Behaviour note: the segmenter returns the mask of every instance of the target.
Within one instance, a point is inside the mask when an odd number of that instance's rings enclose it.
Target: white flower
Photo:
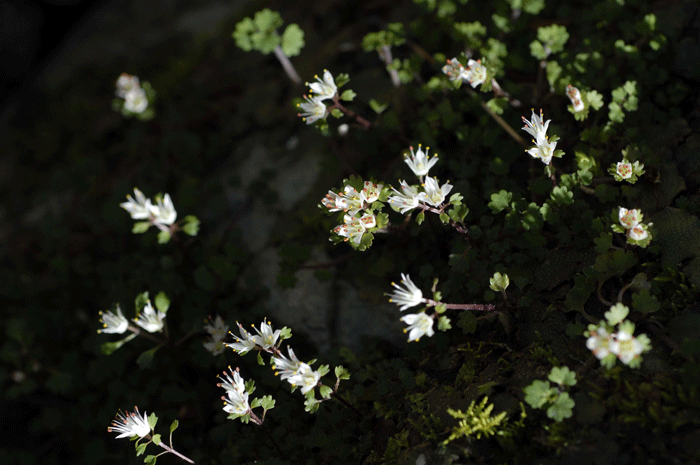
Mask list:
[[[556,146],[557,142],[550,142],[546,140],[538,145],[525,151],[528,153],[534,158],[539,158],[545,165],[549,165],[553,156]]]
[[[446,62],[447,64],[442,68],[442,72],[448,76],[449,80],[454,81],[458,79],[466,79],[466,70],[463,65],[459,62],[457,58],[447,59]]]
[[[319,372],[315,371],[306,363],[301,363],[295,373],[287,378],[287,381],[293,386],[297,386],[301,387],[301,393],[305,395],[308,392],[317,386],[321,376]]]
[[[464,77],[464,79],[468,81],[473,88],[475,88],[486,80],[487,76],[486,69],[481,64],[480,60],[474,60],[470,59],[468,62],[468,68]]]
[[[632,229],[636,227],[640,223],[642,216],[640,210],[636,209],[629,210],[620,206],[619,211],[619,220],[621,225],[626,229]]]
[[[423,312],[416,314],[408,314],[402,317],[401,321],[405,322],[409,326],[403,330],[409,333],[408,340],[411,341],[418,341],[422,336],[426,335],[431,338],[434,333],[433,326],[433,318],[432,318]]]
[[[160,331],[163,329],[164,325],[163,321],[166,315],[165,313],[160,311],[156,312],[149,299],[143,309],[135,320],[136,324],[143,328],[145,330],[152,333]]]
[[[218,376],[223,381],[217,384],[218,387],[223,387],[226,391],[229,401],[224,400],[224,411],[240,415],[246,414],[250,409],[248,402],[249,393],[246,392],[245,383],[239,373],[239,369],[234,370],[229,367],[230,372],[234,376],[229,376],[229,374],[224,371],[225,380]]]
[[[591,350],[595,357],[601,360],[611,353],[611,344],[613,340],[613,336],[607,332],[607,331],[603,326],[599,326],[594,332],[591,332],[591,336],[586,340],[586,347]]]
[[[240,338],[231,333],[232,337],[238,342],[227,344],[225,345],[241,355],[245,354],[254,348],[259,345],[260,340],[260,336],[253,335],[244,329],[240,323],[237,323],[241,336]]]
[[[149,198],[148,200],[138,188],[134,188],[135,199],[128,195],[127,196],[127,201],[119,205],[123,208],[131,215],[132,219],[148,219],[151,215],[150,210],[152,206]]]
[[[621,161],[623,162],[618,162],[616,166],[616,171],[619,176],[623,179],[627,179],[631,178],[634,173],[633,165],[626,160]]]
[[[630,228],[627,234],[629,238],[639,241],[646,239],[649,235],[648,231],[644,228],[642,224],[638,224],[631,228]]]
[[[139,80],[138,77],[123,73],[118,79],[116,83],[116,94],[118,97],[125,98],[128,92],[132,91],[131,90],[140,88]]]
[[[297,113],[306,123],[308,125],[312,124],[318,120],[326,117],[326,106],[319,98],[309,98],[308,96],[304,96],[306,101],[297,105],[304,113]]]
[[[113,421],[111,427],[108,427],[108,432],[113,432],[122,433],[116,437],[118,438],[127,437],[136,437],[143,438],[151,432],[146,413],[141,417],[137,407],[134,407],[135,413],[124,412],[126,413],[119,412]]]
[[[151,205],[149,209],[151,213],[154,224],[155,223],[166,225],[172,225],[177,217],[177,214],[169,194],[166,193],[162,199],[157,198],[157,205]]]
[[[129,323],[127,319],[123,315],[118,304],[116,306],[116,314],[111,311],[104,313],[102,311],[98,312],[101,316],[100,322],[103,322],[103,328],[97,331],[100,333],[116,333],[121,334],[127,331]]]
[[[281,380],[285,380],[295,375],[302,364],[295,355],[292,349],[288,345],[288,350],[289,358],[288,358],[281,354],[272,357],[272,369],[277,370],[274,375],[279,375]]]
[[[521,117],[525,125],[522,129],[531,134],[534,138],[534,143],[539,146],[540,145],[547,142],[547,137],[546,132],[551,120],[543,121],[543,114],[541,109],[539,118],[535,113],[533,108],[531,122],[524,118],[526,117]]]
[[[422,292],[412,281],[408,275],[401,273],[401,282],[404,286],[404,287],[392,282],[392,286],[397,289],[391,294],[389,294],[389,302],[394,303],[400,307],[400,311],[402,311],[425,302],[423,298]]]
[[[383,184],[375,184],[369,181],[365,181],[362,191],[360,193],[360,200],[363,204],[365,203],[370,204],[378,200],[382,190]]]
[[[337,87],[334,82],[333,76],[331,74],[328,70],[324,70],[323,79],[322,81],[318,76],[314,76],[318,82],[309,84],[308,82],[306,83],[310,88],[313,93],[318,94],[313,97],[320,101],[326,99],[333,98],[337,93]]]
[[[341,211],[347,211],[348,207],[348,202],[345,197],[334,192],[329,190],[328,194],[321,201],[324,206],[328,208],[330,212]]]
[[[260,345],[263,350],[268,350],[276,344],[280,334],[281,330],[273,331],[271,325],[267,323],[266,319],[260,324],[260,331],[256,327],[256,331],[260,337],[257,339],[259,347]]]
[[[224,388],[227,392],[231,391],[244,392],[246,391],[245,387],[245,383],[239,373],[239,369],[234,370],[229,367],[232,377],[225,371],[223,373],[225,380],[219,375],[216,376],[223,381],[217,384],[218,387]]]
[[[366,231],[365,223],[370,219],[365,215],[362,219],[346,214],[344,217],[344,224],[338,226],[333,229],[333,232],[342,237],[352,240],[355,244],[360,244],[362,237]],[[373,219],[373,215],[371,215]]]
[[[377,226],[376,219],[375,215],[373,214],[368,213],[364,215],[359,219],[360,223],[365,227],[363,228],[369,229],[373,228]]]
[[[615,334],[615,338],[610,345],[610,352],[616,355],[621,362],[627,365],[634,359],[640,356],[645,350],[645,346],[636,339],[632,334],[624,330],[620,330]]]
[[[445,199],[447,195],[451,190],[453,186],[446,182],[442,187],[440,187],[437,180],[428,176],[426,176],[424,185],[423,185],[425,192],[418,195],[420,202],[428,203],[434,207],[440,206]]]
[[[431,161],[429,160],[428,153],[429,147],[426,147],[425,153],[421,148],[419,143],[418,150],[414,153],[413,147],[409,147],[411,151],[411,157],[407,156],[403,159],[416,176],[422,176],[427,175],[430,169],[438,161],[438,157],[436,154]]]
[[[215,319],[209,318],[208,323],[204,325],[204,330],[215,340],[223,340],[228,335],[229,329],[228,325],[226,325],[221,317],[218,314]]]
[[[403,193],[391,188],[396,193],[388,198],[388,203],[394,208],[398,209],[403,214],[419,206],[420,199],[416,188],[408,185],[405,181],[400,181],[400,185],[402,189]]]
[[[204,348],[213,355],[218,355],[222,353],[226,347],[226,343],[222,340],[217,339],[213,339],[203,343]]]
[[[585,106],[582,100],[580,92],[577,88],[571,85],[567,85],[566,92],[572,103],[573,109],[574,112],[578,112],[583,110]]]
[[[135,88],[126,93],[124,100],[124,109],[125,109],[134,113],[142,113],[147,108],[148,104],[148,100],[145,91],[141,88]]]

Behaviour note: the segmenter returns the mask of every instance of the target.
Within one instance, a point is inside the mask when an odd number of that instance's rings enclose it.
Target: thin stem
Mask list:
[[[476,98],[481,106],[487,113],[490,117],[496,121],[498,125],[502,127],[507,133],[510,137],[514,139],[517,143],[526,148],[530,148],[529,147],[528,143],[504,120],[490,109],[477,94],[473,89],[467,87],[467,91],[469,92],[472,97]]]
[[[380,58],[387,66],[387,67],[391,65],[393,60],[391,52],[391,49],[389,45],[384,45],[380,48],[376,50]],[[397,70],[393,69],[386,69],[390,75],[394,87],[400,87],[401,83]]]
[[[280,45],[277,45],[273,51],[276,57],[281,64],[284,70],[287,75],[294,83],[298,85],[302,85],[302,81],[291,62],[282,49]]]
[[[599,281],[599,283],[597,289],[597,296],[602,303],[608,306],[612,306],[613,304],[602,297],[602,286],[604,283],[604,281]]]
[[[365,130],[369,129],[371,123],[367,120],[361,116],[343,106],[339,101],[339,96],[336,94],[333,98],[334,103],[333,108],[336,108],[348,116],[355,119],[359,123],[363,126]]]
[[[434,307],[438,305],[443,305],[446,309],[463,310],[488,311],[492,311],[495,310],[496,306],[492,304],[447,304],[430,299],[425,299],[427,307]]]
[[[181,454],[175,450],[171,447],[167,446],[165,443],[161,442],[157,445],[163,448],[168,452],[177,456],[183,460],[189,463],[193,464],[196,463],[192,460]]]

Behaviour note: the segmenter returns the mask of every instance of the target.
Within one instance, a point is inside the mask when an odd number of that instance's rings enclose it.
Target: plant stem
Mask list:
[[[298,85],[302,85],[302,81],[291,62],[282,49],[280,45],[277,45],[273,51],[276,57],[281,64],[284,70],[287,75],[294,83]]]
[[[426,303],[428,307],[433,307],[439,305],[444,305],[446,309],[464,310],[487,311],[491,311],[495,310],[496,306],[492,304],[447,304],[430,299],[426,299]]]
[[[187,462],[192,464],[196,463],[194,461],[186,457],[175,450],[171,447],[168,446],[162,442],[161,442],[157,445],[163,448],[170,453],[175,455]]]
[[[391,65],[393,60],[390,47],[389,45],[384,45],[380,48],[376,50],[380,58],[387,66],[387,67]],[[395,69],[386,69],[390,75],[394,87],[400,87],[401,83],[398,73]]]
[[[337,94],[333,98],[334,103],[333,107],[338,109],[349,117],[353,118],[364,127],[365,130],[369,129],[370,125],[370,122],[361,116],[343,106],[339,101],[339,97]]]
[[[491,110],[483,101],[473,89],[467,87],[467,91],[469,92],[472,97],[476,98],[481,106],[487,113],[490,117],[496,121],[498,125],[502,127],[507,133],[510,137],[514,139],[517,143],[526,148],[529,147],[528,143],[504,120],[498,115]]]

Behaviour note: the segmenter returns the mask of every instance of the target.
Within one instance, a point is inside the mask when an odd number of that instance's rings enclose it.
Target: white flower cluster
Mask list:
[[[561,156],[556,153],[556,140],[550,140],[546,133],[548,127],[551,120],[544,121],[542,110],[540,110],[540,116],[536,115],[533,108],[532,113],[531,121],[528,121],[525,117],[521,117],[525,125],[522,129],[532,135],[535,147],[525,150],[534,158],[539,158],[545,165],[549,165],[553,156]]]
[[[151,304],[151,300],[147,300],[146,304],[142,310],[134,320],[138,326],[151,333],[158,332],[162,330],[164,326],[164,319],[166,315],[166,312],[160,310],[156,311]]]
[[[377,227],[377,219],[371,208],[372,203],[377,202],[382,191],[383,184],[375,184],[370,181],[364,181],[363,189],[359,192],[350,184],[346,185],[342,192],[336,193],[330,190],[321,203],[327,208],[329,212],[345,211],[346,213],[343,218],[344,223],[335,227],[332,231],[346,240],[351,240],[356,244],[360,244],[363,235],[367,232]]]
[[[147,300],[143,308],[134,320],[136,324],[148,332],[152,333],[161,331],[164,326],[165,311],[155,310],[152,305],[150,300]],[[124,334],[129,328],[129,322],[123,315],[119,305],[117,303],[115,311],[99,312],[103,328],[99,329],[97,333]],[[131,331],[136,331],[133,327]]]
[[[414,284],[408,275],[401,273],[403,287],[393,282],[392,285],[396,290],[391,294],[389,294],[389,302],[395,303],[399,308],[401,312],[411,307],[427,302],[423,297],[422,291]],[[409,326],[403,330],[408,333],[408,341],[418,341],[422,336],[426,335],[431,338],[434,334],[433,324],[435,318],[423,312],[412,314],[407,314],[400,319]]]
[[[135,412],[131,413],[127,412],[123,413],[120,411],[112,422],[112,426],[108,428],[108,432],[113,432],[120,433],[117,438],[127,437],[132,438],[134,437],[143,438],[151,432],[151,428],[148,422],[146,411],[141,417],[137,407],[134,407]]]
[[[645,241],[651,238],[647,228],[651,223],[648,225],[642,223],[643,215],[639,209],[633,209],[629,210],[620,206],[619,211],[619,220],[621,227],[617,225],[613,225],[613,229],[617,232],[625,232],[629,243],[636,243],[639,241]]]
[[[631,163],[624,157],[623,160],[611,166],[608,171],[614,177],[616,181],[626,181],[634,184],[640,175],[644,174],[644,165],[637,161]]]
[[[122,334],[128,330],[129,323],[122,313],[119,305],[117,303],[116,308],[116,313],[109,311],[105,313],[101,311],[99,313],[101,317],[100,321],[103,325],[103,328],[98,330],[98,333],[111,333]]]
[[[299,361],[292,349],[288,346],[289,359],[280,353],[272,357],[272,368],[276,371],[275,375],[279,375],[281,380],[285,380],[294,387],[300,387],[302,395],[305,395],[317,386],[320,380],[321,375],[318,371],[314,371],[308,364]]]
[[[323,100],[335,98],[337,91],[337,87],[331,74],[328,70],[324,70],[323,80],[315,75],[318,82],[312,83],[306,83],[310,88],[310,92],[313,96],[304,96],[305,102],[296,105],[303,111],[297,115],[302,117],[308,126],[312,124],[320,119],[324,119],[327,114],[327,110],[326,106],[323,102]]]
[[[124,99],[124,109],[137,114],[143,113],[148,106],[148,99],[145,91],[140,85],[138,77],[123,73],[118,79],[116,83],[116,95],[119,97]]]
[[[222,377],[217,375],[222,381],[216,385],[225,389],[227,397],[222,397],[224,404],[223,410],[228,413],[240,416],[250,413],[251,409],[248,401],[249,393],[246,389],[245,383],[239,373],[239,369],[233,370],[229,367],[231,374],[230,376],[225,370]]]
[[[170,197],[167,193],[161,198],[157,198],[155,204],[141,192],[138,188],[134,188],[135,199],[127,194],[127,201],[119,205],[126,210],[131,216],[133,220],[146,219],[155,225],[168,226],[173,224],[177,217],[177,213]]]
[[[228,324],[227,326],[218,314],[215,319],[209,317],[208,322],[204,327],[205,331],[210,335],[211,339],[203,343],[205,349],[214,355],[218,355],[222,353],[226,346],[223,340],[227,337],[229,330]]]
[[[265,319],[261,324],[259,329],[255,328],[257,335],[252,334],[243,328],[241,324],[237,322],[241,337],[235,336],[232,332],[231,334],[236,341],[235,343],[225,343],[225,345],[241,355],[243,355],[253,349],[258,348],[263,351],[270,352],[272,348],[276,346],[281,330],[272,331],[272,327]]]
[[[442,69],[443,73],[445,73],[451,81],[461,80],[467,82],[474,88],[486,81],[487,77],[487,73],[486,68],[482,65],[480,60],[468,59],[468,66],[465,68],[456,58],[446,60],[447,64]]]
[[[588,338],[585,346],[600,360],[602,365],[611,368],[617,358],[624,364],[634,368],[639,367],[641,363],[641,354],[650,350],[651,346],[649,338],[644,334],[634,337],[635,324],[624,320],[629,312],[629,308],[621,303],[616,303],[605,315],[607,321],[602,321],[597,325],[590,324],[585,334]],[[614,332],[614,325],[618,325],[617,331]]]

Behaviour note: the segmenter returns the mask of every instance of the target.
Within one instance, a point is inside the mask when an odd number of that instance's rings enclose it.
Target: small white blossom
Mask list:
[[[365,223],[370,219],[365,215],[362,219],[346,214],[344,217],[344,224],[337,226],[333,229],[333,232],[342,237],[348,238],[345,240],[352,240],[355,244],[360,244],[362,237],[366,231]]]
[[[360,200],[363,204],[365,203],[370,204],[378,200],[382,190],[383,184],[375,184],[369,181],[365,181],[363,187],[362,191],[360,193]]]
[[[425,181],[423,185],[425,192],[418,195],[421,202],[427,203],[435,207],[440,206],[451,190],[453,186],[448,183],[444,184],[440,187],[436,178],[432,178],[426,175]]]
[[[153,222],[164,225],[171,225],[176,220],[177,216],[175,209],[170,196],[166,193],[162,199],[157,198],[157,205],[151,205],[150,210]]]
[[[120,206],[126,210],[131,215],[132,219],[146,219],[150,218],[151,214],[150,210],[152,206],[149,198],[148,200],[138,188],[134,188],[135,199],[128,195],[127,196],[127,202],[121,203]]]
[[[525,151],[528,153],[534,158],[539,158],[545,165],[549,165],[553,156],[556,146],[557,142],[551,142],[546,140],[538,145]]]
[[[330,212],[341,211],[347,211],[348,207],[348,202],[345,197],[334,192],[329,190],[328,194],[321,201],[324,206],[327,207]]]
[[[616,355],[621,362],[627,365],[634,359],[640,356],[645,350],[644,345],[634,337],[631,333],[624,330],[620,330],[615,334],[615,338],[610,345],[610,351]]]
[[[127,331],[129,323],[122,313],[118,304],[116,306],[116,314],[111,311],[104,313],[102,311],[98,312],[101,316],[100,322],[103,322],[103,328],[97,331],[100,333],[116,333],[121,334]]]
[[[228,397],[228,402],[225,397],[223,410],[229,413],[240,415],[244,415],[250,411],[250,407],[248,403],[249,394],[245,388],[245,383],[240,375],[237,367],[234,371],[229,366],[232,376],[224,371],[225,380],[218,376],[223,381],[216,385],[224,388]]]
[[[304,96],[305,102],[297,105],[302,111],[302,113],[298,113],[298,116],[302,117],[303,121],[308,125],[315,123],[317,121],[326,117],[326,106],[319,98],[309,98],[308,96]]]
[[[308,392],[317,386],[321,376],[319,372],[315,371],[306,363],[301,363],[295,373],[286,380],[293,386],[297,386],[301,388],[301,393],[305,395]]]
[[[401,282],[404,286],[404,287],[392,282],[392,286],[397,289],[391,294],[389,294],[389,302],[394,303],[399,306],[401,312],[409,308],[420,304],[424,302],[422,291],[414,284],[408,275],[401,273]]]
[[[141,88],[135,88],[126,93],[124,97],[124,109],[134,113],[143,113],[148,106],[148,100],[145,91]]]
[[[427,175],[429,171],[438,161],[438,157],[436,154],[431,161],[427,154],[430,147],[426,147],[425,152],[422,149],[419,143],[418,150],[414,153],[413,147],[409,147],[411,152],[411,157],[406,156],[404,160],[409,167],[414,173],[415,175],[420,177]]]
[[[126,413],[119,412],[113,421],[111,427],[108,427],[108,432],[114,432],[121,433],[116,438],[129,437],[137,437],[142,438],[149,434],[151,430],[147,417],[147,412],[144,413],[143,418],[140,414],[137,407],[134,407],[135,413],[124,412]]]
[[[629,210],[620,206],[619,211],[619,220],[621,225],[626,229],[632,229],[636,227],[641,221],[642,217],[640,210],[636,209]]]
[[[629,229],[628,233],[628,237],[634,240],[641,241],[647,238],[649,235],[648,231],[644,228],[642,224],[636,224],[633,228]]]
[[[228,325],[226,325],[221,317],[218,314],[215,319],[209,318],[208,323],[204,325],[204,329],[214,340],[220,340],[224,339],[228,335],[229,329]]]
[[[469,82],[473,89],[474,88],[486,81],[487,75],[486,68],[482,66],[480,60],[474,60],[470,59],[468,62],[468,68],[464,77],[465,80]]]
[[[422,336],[426,335],[431,338],[434,333],[433,326],[433,318],[422,312],[417,314],[408,314],[401,317],[401,320],[409,326],[403,330],[409,333],[408,338],[409,341],[418,341]]]
[[[319,101],[327,99],[332,98],[337,94],[337,86],[335,85],[334,78],[328,70],[324,70],[323,79],[322,81],[318,76],[315,76],[318,82],[312,83],[306,83],[310,88],[313,93],[318,94],[313,97]]]
[[[531,121],[528,121],[525,117],[521,117],[525,125],[522,129],[531,134],[534,138],[533,142],[537,145],[539,145],[547,142],[547,136],[546,132],[551,120],[543,121],[543,113],[541,109],[539,117],[536,115],[533,108],[532,113]]]
[[[578,112],[583,110],[585,106],[584,106],[579,89],[569,84],[566,89],[567,96],[569,97],[572,103],[573,109],[574,112]]]
[[[272,369],[277,370],[274,375],[279,375],[281,380],[285,380],[295,375],[302,364],[295,355],[292,349],[288,345],[288,350],[289,358],[288,358],[281,354],[272,357]]]
[[[418,192],[416,188],[408,185],[404,180],[399,182],[403,192],[400,192],[392,188],[392,190],[396,193],[388,198],[388,203],[393,207],[399,210],[403,214],[419,206],[420,201]]]
[[[591,350],[595,357],[601,360],[611,353],[611,344],[613,340],[613,335],[609,334],[604,326],[600,326],[593,332],[591,332],[591,336],[586,340],[586,347]]]
[[[121,98],[125,98],[128,92],[140,88],[139,80],[138,77],[123,73],[118,79],[116,83],[116,95]]]
[[[267,323],[266,319],[261,323],[259,331],[256,327],[256,331],[260,337],[257,338],[258,344],[263,350],[268,350],[272,347],[276,345],[278,339],[281,332],[281,330],[273,331],[271,325]]]
[[[467,74],[465,67],[461,64],[457,58],[447,59],[446,62],[447,64],[442,68],[442,72],[447,75],[449,80],[454,81],[459,79],[463,80],[467,78],[466,74]]]
[[[164,325],[163,321],[166,315],[164,312],[159,311],[157,312],[152,306],[149,299],[143,309],[135,320],[136,324],[143,328],[145,330],[152,333],[160,331],[163,329]]]
[[[616,171],[619,176],[623,179],[627,179],[631,178],[634,172],[633,165],[626,160],[621,161],[623,162],[618,162],[616,166]]]
[[[244,329],[240,323],[237,323],[241,337],[236,336],[232,333],[230,333],[237,342],[233,343],[228,343],[225,345],[241,355],[245,354],[260,344],[260,336],[253,335]]]

